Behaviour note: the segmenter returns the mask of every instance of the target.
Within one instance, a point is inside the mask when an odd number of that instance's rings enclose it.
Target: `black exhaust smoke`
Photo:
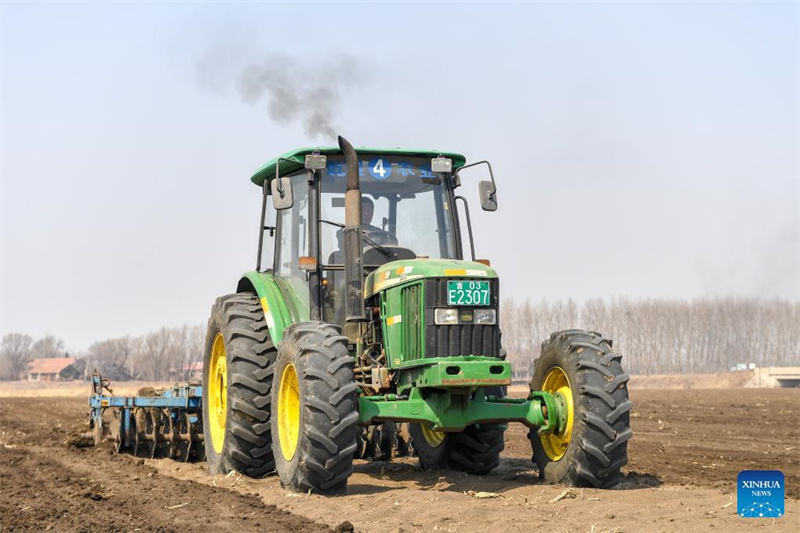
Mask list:
[[[343,232],[343,238],[345,262],[344,268],[345,280],[345,318],[347,322],[362,322],[366,320],[363,287],[363,255],[361,233],[361,195],[358,170],[358,160],[356,152],[351,144],[339,135],[338,140],[340,149],[344,155],[347,169],[347,182],[345,196],[345,226]]]

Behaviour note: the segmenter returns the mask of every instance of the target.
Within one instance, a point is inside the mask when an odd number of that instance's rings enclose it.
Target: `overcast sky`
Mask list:
[[[206,320],[215,296],[234,291],[239,275],[255,266],[259,191],[248,179],[255,169],[273,156],[298,146],[332,143],[330,139],[309,137],[301,120],[273,121],[266,100],[242,99],[239,80],[250,65],[278,64],[295,83],[331,87],[332,126],[358,145],[421,147],[463,152],[469,160],[490,159],[498,182],[499,211],[485,214],[477,207],[477,175],[464,180],[462,190],[472,201],[478,256],[490,258],[502,277],[501,292],[519,299],[610,297],[614,296],[687,298],[718,295],[800,298],[799,12],[797,3],[625,3],[493,4],[110,4],[2,4],[2,313],[1,332],[56,333],[74,352],[96,340]]]

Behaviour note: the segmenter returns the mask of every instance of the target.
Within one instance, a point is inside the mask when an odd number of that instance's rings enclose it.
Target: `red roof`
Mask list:
[[[76,361],[76,358],[72,357],[59,357],[55,358],[44,358],[34,359],[29,363],[28,372],[34,374],[56,374]]]
[[[190,364],[186,364],[181,367],[182,372],[183,371],[202,371],[203,369],[203,362],[202,361],[198,362],[194,362]]]

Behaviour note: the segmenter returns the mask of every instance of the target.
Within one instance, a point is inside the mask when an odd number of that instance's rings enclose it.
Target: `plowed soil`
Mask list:
[[[169,460],[146,460],[114,453],[109,442],[99,447],[77,448],[66,443],[71,433],[84,430],[88,409],[84,398],[0,398],[0,531],[323,531],[359,531],[363,532],[574,531],[800,531],[800,390],[770,389],[716,389],[712,390],[631,390],[633,438],[629,445],[630,460],[622,490],[603,491],[547,485],[539,481],[523,426],[511,425],[501,466],[488,476],[476,477],[450,471],[420,472],[415,458],[394,459],[391,463],[358,461],[346,495],[333,498],[285,492],[274,476],[255,480],[236,475],[211,477],[202,463],[180,463]],[[781,469],[786,476],[786,515],[779,519],[746,519],[736,516],[735,476],[742,469]]]

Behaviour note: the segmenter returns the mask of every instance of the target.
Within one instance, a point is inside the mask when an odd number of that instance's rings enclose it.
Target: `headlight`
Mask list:
[[[475,309],[474,314],[474,319],[473,323],[476,324],[492,325],[496,324],[496,309]]]
[[[435,309],[434,321],[436,325],[452,325],[465,324],[488,325],[495,325],[497,321],[495,309],[485,309],[445,308]]]
[[[449,309],[445,308],[443,309],[435,309],[435,325],[445,325],[458,324],[458,309]]]

